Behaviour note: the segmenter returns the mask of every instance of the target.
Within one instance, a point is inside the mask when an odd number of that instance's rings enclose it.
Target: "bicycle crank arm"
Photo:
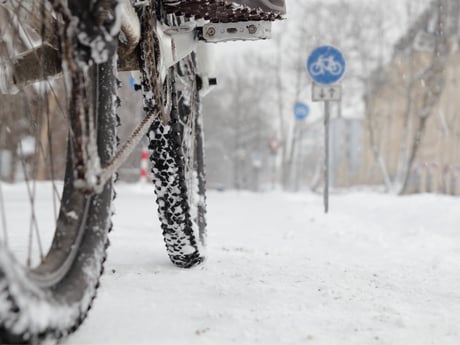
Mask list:
[[[160,50],[160,74],[163,81],[169,68],[174,65],[195,50],[198,42],[196,35],[195,27],[192,27],[187,30],[172,30],[168,27],[158,22],[157,21],[155,31],[157,39],[158,38]],[[129,54],[121,53],[119,48],[120,58],[118,64],[118,71],[135,71],[140,69],[139,64],[138,57],[135,51],[131,51]]]
[[[137,60],[137,56],[134,51],[139,43],[141,35],[140,28],[140,22],[138,17],[132,5],[131,4],[130,0],[120,0],[120,10],[118,11],[120,14],[120,30],[118,51],[119,61],[121,61],[121,65],[119,67],[119,71],[125,61],[132,59]],[[134,63],[131,60],[130,64]]]

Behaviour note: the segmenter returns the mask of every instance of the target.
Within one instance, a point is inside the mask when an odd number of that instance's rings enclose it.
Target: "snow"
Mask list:
[[[458,198],[430,195],[399,197],[366,190],[338,193],[331,195],[331,214],[323,214],[321,196],[309,193],[297,194],[274,192],[257,194],[246,192],[210,192],[208,199],[208,261],[203,265],[191,270],[177,269],[169,263],[157,219],[152,187],[144,185],[119,185],[109,257],[98,297],[84,325],[64,343],[68,345],[85,344],[248,344],[460,344],[460,271],[460,233],[458,229]]]

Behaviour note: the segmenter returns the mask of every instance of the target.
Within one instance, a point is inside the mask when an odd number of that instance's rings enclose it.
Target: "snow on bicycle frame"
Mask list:
[[[256,40],[270,38],[272,22],[283,18],[285,11],[284,0],[165,0],[161,1],[119,0],[115,15],[118,17],[116,26],[119,27],[118,71],[136,71],[140,69],[139,57],[137,48],[142,37],[141,20],[142,14],[147,6],[155,6],[155,19],[153,25],[154,38],[159,59],[154,67],[159,73],[158,84],[164,82],[168,69],[194,51],[198,51],[197,55],[203,94],[209,90],[213,79],[212,59],[208,55],[209,50],[204,43],[212,43],[236,40]],[[37,32],[44,32],[46,41],[21,53],[12,66],[0,66],[1,91],[14,92],[16,85],[24,86],[42,80],[56,77],[62,74],[61,66],[55,62],[59,60],[54,29],[55,18],[48,15],[42,16],[42,2],[37,0],[3,0],[0,5],[10,9],[14,9],[19,21],[26,23]],[[99,166],[96,151],[93,146],[96,141],[91,132],[83,147],[76,147],[77,151],[86,153],[80,165],[81,175],[75,182],[76,187],[91,193],[100,191],[127,158],[154,120],[154,115],[139,124],[127,141],[119,147],[112,160],[103,166]],[[105,46],[100,44],[101,40],[97,37],[85,37],[80,32],[79,39],[90,48],[92,56],[103,57]],[[38,61],[47,61],[42,70],[32,68]]]

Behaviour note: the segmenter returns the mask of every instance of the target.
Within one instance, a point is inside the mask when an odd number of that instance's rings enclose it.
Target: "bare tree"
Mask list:
[[[434,108],[439,101],[445,85],[445,70],[449,56],[448,37],[448,30],[447,26],[449,14],[448,10],[457,10],[452,13],[458,14],[458,3],[455,9],[451,8],[448,0],[436,0],[432,6],[436,5],[437,20],[434,44],[434,48],[430,64],[422,74],[417,78],[424,81],[425,86],[421,95],[422,103],[418,113],[418,122],[410,150],[406,168],[404,174],[400,193],[404,193],[407,189],[409,177],[416,155],[420,147],[423,135],[426,127],[427,119],[432,115]]]

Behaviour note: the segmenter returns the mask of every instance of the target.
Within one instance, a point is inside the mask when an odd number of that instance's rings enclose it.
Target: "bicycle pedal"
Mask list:
[[[273,21],[284,18],[285,10],[284,0],[190,0],[164,0],[163,5],[167,20],[166,25],[180,25],[186,21],[203,19],[212,23],[235,23],[240,22]]]

